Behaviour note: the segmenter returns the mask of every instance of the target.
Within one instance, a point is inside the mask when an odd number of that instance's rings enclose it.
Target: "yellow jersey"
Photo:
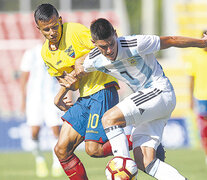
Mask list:
[[[85,54],[90,52],[90,50],[94,48],[93,44],[91,41],[91,35],[89,29],[82,25],[78,23],[63,23],[63,29],[62,36],[60,41],[58,49],[54,51],[50,50],[49,46],[49,42],[50,41],[46,40],[42,48],[41,54],[44,61],[47,66],[48,71],[51,76],[61,76],[63,73],[65,71],[69,73],[74,69],[75,60]],[[95,71],[88,74],[82,78],[80,80],[79,84],[79,88],[80,96],[83,97],[91,95],[105,88],[106,84],[110,84],[113,82],[117,82],[116,78],[99,71]]]
[[[195,49],[197,50],[193,50],[192,55],[191,53],[189,57],[188,55],[187,66],[187,74],[194,77],[194,97],[199,100],[207,100],[207,79],[206,81],[207,75],[207,52],[202,49]]]

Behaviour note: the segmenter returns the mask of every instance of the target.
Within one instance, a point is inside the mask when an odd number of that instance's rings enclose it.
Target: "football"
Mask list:
[[[105,172],[107,179],[108,180],[136,180],[136,178],[138,171],[135,161],[132,159],[127,157],[115,156],[109,161],[106,167]]]

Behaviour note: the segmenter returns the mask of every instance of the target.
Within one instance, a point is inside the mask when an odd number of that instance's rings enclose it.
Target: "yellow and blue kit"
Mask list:
[[[80,97],[74,105],[74,106],[69,109],[62,118],[62,119],[67,121],[80,135],[85,137],[85,140],[91,140],[101,142],[107,141],[107,139],[101,123],[101,119],[105,111],[106,111],[118,103],[118,94],[116,89],[118,86],[117,80],[113,77],[97,70],[96,72],[92,72],[80,79],[79,83],[79,87]],[[90,50],[94,48],[93,44],[91,41],[91,37],[89,29],[82,25],[78,23],[64,23],[63,26],[62,36],[57,50],[53,51],[49,49],[49,42],[47,39],[43,45],[41,53],[44,61],[47,66],[49,74],[52,76],[61,76],[63,73],[65,71],[69,73],[74,69],[75,61],[82,56],[90,52]]]
[[[194,49],[188,58],[187,65],[187,72],[189,76],[193,76],[194,78],[194,86],[193,95],[195,99],[195,103],[197,112],[198,114],[203,116],[207,116],[207,85],[206,81],[207,73],[207,60],[206,62],[207,56],[207,51],[204,51],[204,49],[196,49],[195,51]]]

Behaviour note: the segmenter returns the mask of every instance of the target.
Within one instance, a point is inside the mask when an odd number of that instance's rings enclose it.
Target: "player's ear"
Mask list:
[[[62,26],[62,17],[60,15],[59,20],[59,21]]]
[[[117,32],[115,29],[115,36],[118,37]]]
[[[39,26],[38,25],[36,26],[38,30],[40,30]]]
[[[36,23],[36,27],[39,31],[40,30],[39,23],[39,21],[37,21]]]
[[[95,42],[92,38],[91,40],[95,47]]]

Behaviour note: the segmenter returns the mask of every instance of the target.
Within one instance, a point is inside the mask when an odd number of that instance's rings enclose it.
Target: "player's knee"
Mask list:
[[[86,152],[89,156],[94,157],[100,157],[104,155],[100,152],[102,152],[100,147],[101,145],[101,143],[99,147],[99,144],[94,142],[95,143],[92,142],[87,144],[86,143],[85,150]]]
[[[59,145],[57,143],[54,148],[54,151],[56,155],[60,160],[61,158],[61,154],[64,154],[60,152],[63,152],[59,149],[61,149]]]
[[[54,151],[56,155],[58,158],[59,159],[65,159],[67,156],[72,155],[66,150],[68,149],[64,147],[57,143],[54,148]]]
[[[116,116],[113,111],[108,111],[103,115],[102,120],[102,124],[104,128],[110,127],[115,125],[119,125],[121,122],[121,120],[120,122]]]
[[[102,123],[104,128],[107,128],[112,126],[117,125],[124,127],[126,126],[126,122],[123,114],[118,107],[114,106],[116,107],[114,107],[106,112],[104,114],[102,118]]]
[[[110,127],[112,122],[111,121],[110,117],[109,119],[110,115],[109,117],[108,113],[105,113],[102,118],[102,124],[104,128]]]
[[[92,157],[96,157],[96,156],[98,152],[98,150],[96,148],[92,147],[88,146],[90,147],[86,147],[85,150],[88,155]]]

